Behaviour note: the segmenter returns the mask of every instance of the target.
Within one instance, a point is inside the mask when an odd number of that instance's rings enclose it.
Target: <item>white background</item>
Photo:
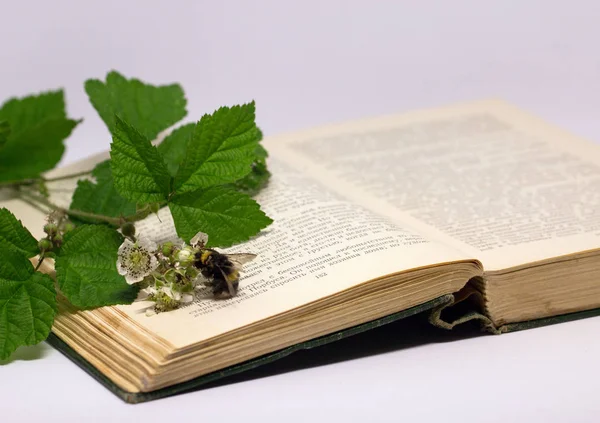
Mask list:
[[[489,97],[501,97],[580,135],[600,142],[600,3],[593,1],[314,1],[66,1],[0,1],[0,99],[58,87],[66,88],[70,116],[86,118],[69,140],[63,164],[109,148],[110,139],[106,130],[88,102],[82,87],[86,77],[102,77],[110,68],[154,83],[181,82],[187,92],[190,120],[221,106],[256,99],[258,123],[267,135],[330,122]],[[0,418],[1,422],[38,421],[161,421],[355,421],[600,422],[600,317],[501,336],[469,337],[437,332],[420,325],[401,323],[385,330],[294,357],[255,375],[251,379],[136,406],[126,405],[47,344],[18,351],[13,362],[0,367]]]

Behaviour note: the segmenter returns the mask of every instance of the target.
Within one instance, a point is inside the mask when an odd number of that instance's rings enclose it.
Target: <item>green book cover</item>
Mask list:
[[[453,295],[446,295],[425,303],[391,315],[352,327],[285,348],[242,363],[237,364],[191,380],[150,392],[134,393],[123,390],[115,384],[53,333],[49,337],[47,342],[65,355],[108,389],[127,403],[141,403],[195,390],[214,382],[242,373],[281,359],[297,351],[317,348],[406,318],[420,314],[432,315],[437,310],[442,310],[453,304],[455,299]],[[600,315],[600,309],[594,309],[585,311],[502,326],[496,333],[503,333],[532,328]],[[401,338],[402,333],[396,335]]]

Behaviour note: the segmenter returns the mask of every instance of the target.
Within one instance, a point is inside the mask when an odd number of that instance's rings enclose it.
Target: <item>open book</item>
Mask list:
[[[595,314],[600,306],[600,147],[580,140],[498,101],[484,101],[440,109],[359,121],[264,139],[273,178],[257,199],[274,223],[251,241],[224,251],[258,253],[258,258],[244,267],[238,296],[224,301],[199,294],[193,304],[177,310],[146,317],[143,302],[82,312],[62,306],[49,340],[128,402],[138,402],[178,392],[286,355],[298,348],[308,348],[418,312],[429,312],[431,323],[448,329],[465,320],[478,319],[490,332],[499,333],[512,329]],[[176,235],[167,208],[137,224],[144,233],[152,232],[159,243]],[[5,203],[36,236],[41,236],[44,214],[15,200]],[[54,172],[55,176],[89,168],[109,155],[101,155]],[[445,319],[445,309],[461,302],[465,312],[452,321]],[[68,186],[54,192],[55,201],[68,205]]]

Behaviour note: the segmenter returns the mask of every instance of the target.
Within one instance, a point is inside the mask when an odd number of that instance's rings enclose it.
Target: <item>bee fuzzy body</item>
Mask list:
[[[239,265],[230,259],[228,255],[220,253],[212,249],[204,248],[195,254],[195,258],[194,265],[208,281],[208,285],[212,287],[213,295],[218,298],[228,298],[233,296],[237,291],[239,284],[240,271]]]

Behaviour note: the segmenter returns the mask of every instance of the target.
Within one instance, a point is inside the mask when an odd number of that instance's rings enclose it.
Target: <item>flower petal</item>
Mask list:
[[[190,245],[194,247],[203,246],[208,242],[208,236],[207,234],[202,232],[198,232],[190,241]]]
[[[147,274],[149,274],[156,269],[159,265],[159,263],[156,257],[157,256],[151,255],[150,260],[149,266],[149,270]]]
[[[123,276],[127,274],[127,270],[125,266],[123,264],[121,260],[121,258],[119,258],[116,265],[117,267],[118,273]]]
[[[181,298],[181,302],[186,304],[191,302],[194,300],[194,296],[190,294],[182,294]]]
[[[150,253],[154,253],[155,252],[157,248],[157,244],[153,241],[145,237],[138,237],[136,244],[140,247],[144,249],[148,252]]]
[[[125,238],[123,242],[120,246],[118,250],[118,255],[120,256],[124,255],[134,247],[134,244],[129,238]]]
[[[132,273],[127,273],[125,276],[126,282],[130,285],[141,281],[144,279],[145,275],[138,273],[130,274]]]

